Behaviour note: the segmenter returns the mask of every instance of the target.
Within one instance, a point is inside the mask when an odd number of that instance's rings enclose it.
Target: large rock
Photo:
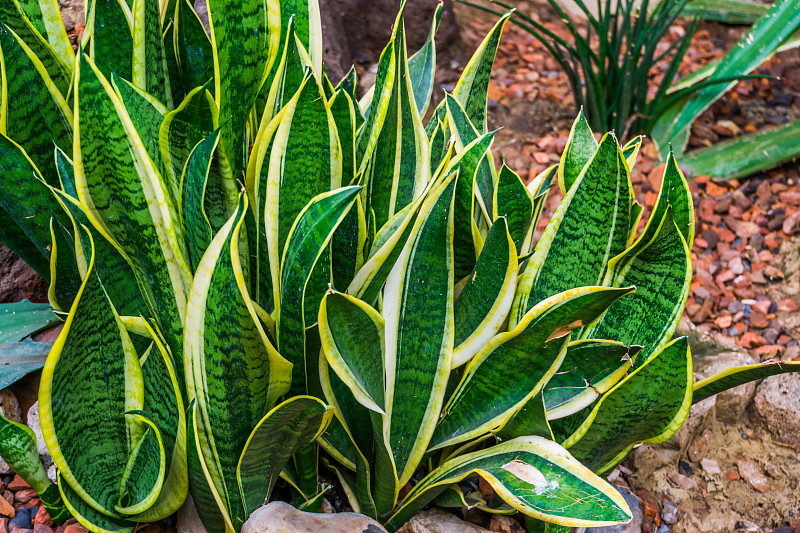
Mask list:
[[[407,522],[397,533],[490,533],[490,531],[471,523],[463,521],[451,513],[447,512],[443,510],[434,508],[420,513]]]
[[[22,415],[19,403],[15,395],[9,389],[0,390],[0,413],[8,420],[20,423],[22,422]],[[14,473],[10,466],[0,457],[0,474],[10,474]]]
[[[609,526],[593,528],[574,528],[575,533],[641,533],[642,529],[642,509],[638,497],[625,487],[615,485],[615,487],[624,498],[631,510],[633,517],[630,523],[613,526]]]
[[[786,443],[797,443],[800,438],[800,373],[789,373],[767,378],[758,385],[753,405],[753,420],[775,436],[779,440]]]
[[[57,482],[56,468],[45,442],[42,432],[39,415],[38,406],[38,401],[32,405],[27,414],[27,425],[32,429],[36,436],[38,452],[43,465],[47,471],[49,477],[53,482]]]
[[[242,528],[241,533],[386,533],[386,530],[375,521],[365,516],[354,513],[320,514],[302,512],[283,502],[277,501],[268,504],[253,512]]]

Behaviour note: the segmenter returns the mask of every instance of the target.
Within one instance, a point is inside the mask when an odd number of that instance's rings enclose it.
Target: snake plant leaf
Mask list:
[[[367,164],[373,160],[370,156],[374,151],[379,136],[384,126],[384,122],[390,109],[389,104],[397,75],[397,53],[395,49],[396,39],[396,33],[399,27],[399,20],[402,15],[402,8],[398,14],[398,19],[393,27],[393,33],[389,42],[383,50],[379,58],[375,84],[370,92],[359,102],[359,106],[366,118],[365,122],[361,128],[356,141],[356,157],[359,164],[357,173],[362,174],[365,170]],[[377,105],[369,105],[363,101],[369,97],[370,102],[374,101]]]
[[[49,260],[27,236],[11,216],[4,209],[0,209],[0,241],[36,271],[43,279],[47,280],[50,276]]]
[[[49,260],[51,243],[50,220],[54,215],[60,220],[64,219],[63,212],[35,165],[28,157],[21,146],[0,133],[0,204],[7,215],[35,247],[41,257]],[[44,278],[50,280],[49,266],[41,273]],[[28,245],[22,248],[27,255],[33,255],[33,251]],[[8,244],[13,246],[16,239],[12,239]]]
[[[710,84],[694,92],[677,102],[661,114],[651,129],[651,136],[663,157],[670,149],[670,145],[682,154],[688,140],[688,132],[694,120],[706,109],[735,84],[739,80],[724,81],[750,72],[768,58],[780,44],[792,35],[800,26],[800,12],[793,0],[777,0],[767,13],[761,17],[724,57],[708,80],[721,80],[720,83]]]
[[[472,124],[478,128],[480,134],[486,134],[488,125],[486,121],[487,111],[488,87],[491,71],[504,27],[514,11],[510,11],[502,16],[482,42],[464,69],[453,91],[453,95],[463,107]]]
[[[534,202],[533,198],[519,176],[504,163],[498,175],[497,186],[493,200],[493,212],[496,218],[505,217],[509,232],[513,240],[518,254],[522,253],[531,230],[534,212]]]
[[[174,45],[181,76],[187,90],[198,87],[203,86],[214,77],[214,52],[207,33],[192,4],[189,0],[178,0],[176,7],[175,16]]]
[[[408,59],[408,67],[415,101],[420,117],[424,117],[428,109],[433,92],[435,80],[436,62],[436,51],[435,38],[440,24],[444,5],[440,2],[435,9],[431,26],[428,37],[422,47]]]
[[[616,287],[634,285],[638,288],[636,293],[616,304],[584,333],[584,338],[594,338],[615,340],[627,344],[637,344],[645,347],[634,362],[634,368],[638,367],[667,344],[675,330],[687,300],[692,271],[690,251],[684,239],[673,220],[671,207],[669,207],[651,239],[640,247],[636,244],[623,254],[613,259],[609,267],[610,271],[605,284]]]
[[[207,475],[208,467],[201,452],[202,446],[207,445],[208,432],[204,426],[196,401],[191,401],[187,413],[187,460],[189,484],[192,498],[202,522],[207,530],[218,531],[229,533],[235,531],[228,514],[223,514],[224,503],[209,477]],[[206,451],[211,450],[207,446]]]
[[[213,236],[212,226],[206,213],[206,193],[212,161],[212,157],[218,145],[220,130],[216,130],[195,146],[191,152],[181,179],[181,208],[187,235],[187,242],[194,272],[195,272]]]
[[[367,231],[367,223],[360,194],[355,204],[346,216],[335,233],[331,245],[331,254],[335,259],[332,263],[332,270],[333,286],[344,289],[349,286],[364,263],[364,250],[366,245]]]
[[[644,136],[640,135],[627,142],[622,148],[623,154],[625,158],[628,165],[629,169],[633,169],[637,159],[639,151],[641,147]]]
[[[319,302],[307,297],[309,288],[309,278],[329,244],[335,231],[355,202],[360,190],[359,186],[349,186],[318,195],[300,212],[288,237],[282,260],[282,271],[280,281],[276,284],[281,290],[276,302],[280,301],[281,307],[277,309],[277,336],[279,351],[293,364],[292,391],[308,392],[308,376],[316,374],[317,366],[310,367],[305,354],[306,331],[309,309],[313,309],[314,321],[318,312]]]
[[[544,400],[544,388],[540,388],[539,392],[534,396],[507,421],[504,426],[494,433],[497,438],[501,441],[510,440],[517,437],[524,436],[539,436],[554,441],[556,441],[547,416]]]
[[[94,226],[124,254],[142,283],[142,289],[151,293],[151,298],[160,310],[158,317],[173,350],[181,354],[182,325],[191,275],[185,247],[183,226],[176,211],[176,206],[169,201],[168,186],[156,169],[121,102],[91,59],[82,53],[76,69],[75,118],[76,122],[74,152],[76,185],[80,200]],[[123,196],[126,202],[118,201]]]
[[[158,133],[159,144],[165,171],[164,178],[171,188],[176,199],[181,197],[180,190],[181,178],[187,161],[192,150],[215,129],[214,125],[218,120],[218,110],[211,94],[204,85],[191,90],[176,109],[165,114]]]
[[[50,219],[50,230],[52,242],[50,257],[51,282],[48,291],[48,300],[56,311],[67,312],[71,307],[81,282],[80,272],[75,257],[75,240],[72,233],[54,218]]]
[[[126,417],[139,422],[143,432],[138,441],[134,440],[125,469],[122,474],[120,486],[120,496],[114,510],[124,516],[134,515],[150,509],[159,495],[163,486],[166,468],[166,459],[165,448],[158,428],[145,412],[137,410],[132,410],[125,413]]]
[[[581,427],[563,444],[575,458],[592,470],[600,474],[613,468],[630,450],[635,443],[642,442],[658,444],[666,441],[678,430],[687,416],[692,403],[692,389],[693,379],[691,354],[686,336],[673,341],[655,356],[639,367],[601,398]]]
[[[136,523],[131,521],[111,517],[100,512],[85,502],[77,492],[70,486],[59,472],[58,475],[58,488],[63,501],[69,513],[79,521],[79,523],[91,531],[98,533],[133,533],[135,529]]]
[[[164,27],[163,34],[163,38],[167,76],[169,78],[170,96],[174,106],[176,102],[181,102],[187,93],[186,84],[178,60],[178,51],[176,48],[176,28],[174,19],[170,18]]]
[[[341,183],[341,157],[335,127],[319,83],[313,76],[309,76],[284,110],[273,140],[271,154],[268,160],[268,172],[261,171],[267,181],[266,185],[264,214],[266,222],[267,246],[277,309],[280,302],[279,296],[282,259],[293,224],[307,204],[316,196],[339,187]]]
[[[269,500],[273,488],[284,465],[296,451],[309,446],[326,427],[331,416],[324,403],[318,399],[308,396],[296,396],[277,406],[264,416],[250,435],[241,456],[237,470],[237,475],[246,517]]]
[[[475,265],[483,241],[474,217],[476,196],[475,191],[476,176],[482,161],[489,150],[492,142],[494,133],[487,133],[464,147],[463,151],[450,161],[448,173],[458,171],[458,181],[455,204],[454,257],[455,264],[454,269],[456,279],[461,280],[470,273]]]
[[[261,114],[261,126],[266,125],[291,99],[297,92],[307,76],[315,73],[308,52],[296,35],[295,16],[288,19],[282,39],[281,50],[277,57],[273,66],[273,71],[267,77],[267,81],[262,88],[257,101],[256,112]],[[261,108],[263,104],[263,112]]]
[[[452,361],[453,368],[459,366],[469,361],[497,333],[501,330],[510,310],[516,287],[518,266],[516,248],[509,232],[506,220],[501,218],[490,228],[480,256],[466,283],[454,303],[454,349]]]
[[[167,180],[160,145],[160,130],[167,110],[161,102],[152,95],[145,92],[129,82],[112,75],[111,83],[131,120],[138,135],[142,142],[149,157],[162,177]],[[175,188],[169,187],[168,192],[173,193]],[[172,197],[172,202],[176,201],[176,197]]]
[[[51,519],[58,524],[62,523],[71,516],[65,506],[57,487],[49,479],[40,459],[37,447],[36,436],[28,426],[9,420],[0,414],[0,455],[9,466],[32,487],[37,491],[40,499],[50,515]]]
[[[3,94],[14,96],[4,98],[0,106],[0,131],[24,148],[30,158],[40,170],[45,180],[52,185],[58,185],[58,176],[53,155],[53,143],[65,149],[72,145],[71,127],[72,123],[72,112],[63,96],[31,49],[5,24],[0,23],[0,72]]]
[[[401,8],[393,35],[392,51],[395,55],[395,78],[388,96],[387,111],[372,152],[365,154],[362,162],[367,185],[367,207],[375,212],[375,227],[380,228],[396,213],[414,201],[425,189],[430,177],[429,166],[425,163],[428,159],[428,143],[414,98],[413,89],[406,57],[406,37]]]
[[[329,363],[363,406],[384,415],[385,406],[384,355],[384,320],[377,311],[358,299],[330,290],[323,299],[319,311],[320,333],[323,351]]]
[[[491,151],[487,150],[478,164],[474,176],[476,199],[487,221],[493,218],[493,198],[495,193],[497,178],[494,162]],[[455,135],[457,151],[461,152],[469,145],[481,136],[478,131],[470,121],[460,103],[451,95],[446,94],[445,98],[449,128]]]
[[[443,401],[452,358],[454,333],[453,314],[453,236],[454,200],[458,173],[454,172],[435,185],[424,202],[407,241],[387,280],[383,295],[383,314],[385,321],[386,414],[384,431],[388,436],[401,487],[408,481],[422,459],[435,426]]]
[[[169,108],[173,107],[172,98],[166,60],[166,52],[162,36],[161,19],[158,0],[134,0],[132,8],[133,22],[132,32],[134,45],[132,51],[132,81],[134,85],[151,94]]]
[[[281,28],[287,27],[289,18],[294,16],[295,34],[302,45],[308,51],[315,73],[321,73],[323,69],[322,60],[323,45],[322,40],[322,30],[319,0],[282,0],[280,4]]]
[[[749,382],[780,374],[792,372],[800,372],[800,361],[774,361],[754,365],[736,366],[721,371],[695,383],[693,387],[694,391],[691,402],[696,403],[724,391]]]
[[[39,331],[60,323],[53,313],[50,305],[45,303],[33,303],[25,299],[19,302],[0,304],[0,344],[14,343]]]
[[[613,134],[605,134],[591,160],[584,168],[550,220],[522,276],[512,309],[510,323],[511,328],[535,304],[555,294],[576,287],[602,284],[609,260],[625,250],[629,234],[630,177],[622,152]]]
[[[148,413],[160,436],[166,462],[166,473],[161,491],[156,501],[145,511],[136,515],[137,521],[148,522],[162,519],[176,512],[183,503],[188,492],[187,442],[187,424],[181,389],[174,366],[174,362],[165,345],[149,324],[145,322],[150,331],[154,346],[146,356],[140,359],[144,381],[143,385],[145,394],[143,410]]]
[[[356,105],[348,92],[343,89],[338,89],[330,100],[330,110],[339,138],[339,142],[342,153],[342,183],[347,184],[351,184],[356,177],[355,145],[356,133],[358,126],[356,122]]]
[[[516,439],[452,459],[429,474],[412,489],[397,512],[387,520],[387,525],[393,531],[450,486],[470,476],[479,475],[491,485],[495,492],[513,507],[524,514],[561,525],[595,527],[624,523],[631,519],[631,512],[621,495],[607,482],[598,477],[576,460],[558,444],[540,437],[533,436]]]
[[[237,211],[215,236],[201,261],[194,279],[188,306],[185,330],[184,357],[188,398],[196,402],[196,418],[193,426],[197,460],[203,463],[202,472],[214,495],[213,502],[204,497],[196,505],[217,504],[218,510],[204,510],[200,516],[220,514],[231,529],[244,520],[236,470],[243,449],[252,430],[269,410],[277,398],[288,390],[290,375],[290,366],[272,346],[250,301],[240,259],[239,243],[247,205],[246,196],[242,195]],[[191,484],[202,486],[203,479],[194,479]],[[190,468],[190,475],[197,476],[197,468]]]
[[[214,65],[215,100],[219,109],[221,123],[225,124],[222,129],[221,143],[232,165],[232,182],[246,168],[247,146],[245,139],[245,124],[259,91],[271,55],[275,53],[275,43],[271,43],[268,18],[268,9],[265,2],[258,0],[208,0],[208,10]]]
[[[49,77],[58,89],[62,95],[68,95],[72,68],[72,63],[67,63],[57,50],[42,35],[28,17],[18,0],[1,0],[0,5],[0,20],[4,26],[13,31],[27,46],[38,59]]]
[[[128,334],[107,297],[93,267],[96,254],[92,254],[86,276],[65,324],[49,355],[42,374],[39,394],[40,418],[45,441],[62,478],[88,506],[103,514],[119,518],[116,508],[121,497],[122,484],[131,452],[128,442],[137,442],[144,429],[126,412],[141,410],[144,401],[143,376],[138,356]],[[163,463],[151,461],[143,473],[161,470]],[[76,380],[82,384],[79,388],[68,386]]]
[[[323,457],[322,461],[326,468],[331,471],[336,475],[339,485],[346,496],[347,502],[355,513],[364,514],[361,509],[360,504],[356,495],[356,480],[352,474],[352,473],[345,470],[335,463],[332,462]]]
[[[338,417],[334,417],[324,433],[319,438],[319,443],[322,449],[324,450],[340,464],[353,471],[356,471],[356,450],[349,435]]]
[[[642,346],[628,346],[615,341],[586,339],[569,343],[567,354],[558,373],[551,378],[544,390],[544,398],[548,419],[555,419],[570,415],[588,406],[602,394],[606,392],[623,378],[631,367]]]
[[[33,1],[18,1],[19,5],[29,21],[31,25],[52,48],[62,62],[71,70],[73,66],[75,56],[66,31],[57,0],[37,0]]]
[[[632,291],[597,287],[583,287],[556,295],[532,308],[512,331],[496,335],[479,351],[466,367],[463,378],[443,409],[438,425],[429,445],[430,450],[463,442],[486,433],[504,424],[512,414],[534,396],[558,370],[565,356],[570,331],[593,321],[618,299]],[[525,368],[524,375],[520,375],[519,368]]]
[[[106,79],[111,79],[112,73],[124,79],[132,80],[132,72],[134,44],[132,22],[129,16],[131,8],[122,0],[93,0],[87,14],[87,31],[90,37],[88,51],[97,68]],[[79,57],[76,61],[76,67],[80,59]]]
[[[557,177],[559,187],[565,197],[588,162],[593,158],[598,146],[590,126],[581,108],[571,128],[564,151],[559,163]]]

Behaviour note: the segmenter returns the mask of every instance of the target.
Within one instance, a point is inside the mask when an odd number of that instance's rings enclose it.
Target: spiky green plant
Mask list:
[[[358,104],[353,70],[334,87],[322,69],[318,3],[209,0],[210,39],[189,2],[94,0],[78,56],[70,55],[53,0],[36,3],[1,0],[0,39],[3,95],[0,120],[0,200],[3,240],[51,280],[49,297],[65,324],[44,365],[39,396],[42,431],[59,472],[58,499],[38,465],[31,434],[10,423],[0,427],[0,453],[39,489],[56,518],[70,513],[90,530],[122,532],[175,513],[189,491],[209,532],[237,532],[252,511],[269,499],[279,477],[288,482],[296,505],[313,511],[328,489],[319,476],[318,442],[328,466],[353,493],[352,506],[396,528],[415,511],[468,475],[485,475],[510,508],[553,523],[594,526],[628,521],[631,513],[618,493],[594,473],[614,463],[634,442],[661,440],[678,428],[692,398],[690,361],[685,340],[668,342],[686,300],[693,215],[686,185],[673,162],[668,166],[662,196],[642,236],[634,238],[641,209],[633,200],[628,169],[635,159],[639,138],[621,148],[610,133],[597,145],[584,119],[579,117],[560,166],[550,169],[527,187],[507,166],[497,171],[485,122],[488,79],[506,16],[492,29],[426,127],[421,120],[433,90],[437,9],[427,44],[409,59],[401,8],[391,40],[381,56],[375,88]],[[567,195],[535,249],[534,231],[547,191],[556,178]],[[401,503],[398,490],[414,476],[425,476]],[[746,380],[753,369],[737,370],[726,380]],[[703,390],[714,392],[728,382],[714,379]],[[763,375],[787,368],[772,366],[755,369]],[[652,402],[626,402],[659,392]],[[486,448],[492,432],[503,441]]]

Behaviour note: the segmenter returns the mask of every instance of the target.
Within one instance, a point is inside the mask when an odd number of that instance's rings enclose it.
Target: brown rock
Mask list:
[[[782,226],[783,231],[788,235],[792,235],[797,232],[800,227],[800,210],[792,215],[786,218]]]
[[[66,526],[63,533],[89,533],[88,530],[78,523],[73,523]]]
[[[47,525],[40,523],[35,523],[34,526],[33,532],[36,533],[53,533],[53,529]]]
[[[19,490],[15,493],[15,497],[16,501],[24,503],[30,502],[33,499],[38,497],[38,493],[34,489],[31,488],[27,489],[23,489]]]
[[[758,491],[763,493],[769,490],[769,483],[766,477],[761,472],[758,466],[753,462],[746,460],[739,460],[737,463],[738,471],[741,477],[746,481],[754,488]]]
[[[44,506],[40,506],[33,520],[34,524],[40,523],[48,526],[52,526],[53,522],[47,510]]]
[[[753,404],[753,420],[780,440],[787,443],[796,443],[800,430],[800,374],[791,373],[766,378],[757,388]]]
[[[689,459],[693,462],[700,462],[705,458],[710,448],[712,438],[712,434],[710,430],[706,429],[694,439],[688,451]]]
[[[652,523],[657,529],[661,522],[660,511],[658,502],[654,496],[647,490],[643,488],[636,489],[636,495],[639,499],[642,508],[643,520],[646,523]]]
[[[502,533],[526,533],[525,528],[521,526],[518,522],[509,516],[497,514],[493,515],[489,524],[489,530],[493,532]]]
[[[1,518],[0,519],[0,533],[8,533],[8,518],[3,517]]]
[[[386,530],[375,521],[365,516],[354,513],[320,514],[300,511],[288,504],[276,500],[254,511],[242,527],[241,533],[296,533],[311,532],[342,533],[386,533]]]
[[[8,485],[7,488],[12,491],[17,492],[15,491],[26,489],[30,489],[31,487],[26,481],[17,474]]]
[[[16,512],[12,504],[11,504],[4,498],[0,498],[0,515],[11,518],[15,516]]]
[[[716,476],[721,474],[721,470],[717,461],[712,459],[707,458],[703,458],[700,462],[702,468],[707,474],[712,476]]]
[[[671,472],[667,474],[668,479],[681,488],[688,491],[689,490],[697,489],[698,487],[696,482],[690,478],[684,475],[677,472]]]

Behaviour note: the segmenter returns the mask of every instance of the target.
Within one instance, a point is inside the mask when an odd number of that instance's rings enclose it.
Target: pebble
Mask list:
[[[705,472],[709,475],[715,476],[721,474],[721,470],[719,465],[717,461],[712,459],[707,458],[703,458],[700,462],[701,466]]]
[[[685,490],[697,489],[698,487],[696,482],[690,478],[677,472],[669,472],[667,475],[668,479],[674,483],[678,486]]]
[[[50,527],[46,525],[39,523],[35,523],[33,529],[34,533],[53,533],[53,529]]]
[[[63,533],[88,533],[88,530],[78,523],[76,522],[66,526],[63,531]]]
[[[11,518],[15,517],[15,510],[12,504],[11,504],[4,498],[0,498],[0,515]]]
[[[737,463],[738,471],[741,477],[757,490],[763,493],[769,491],[769,483],[766,477],[761,472],[758,466],[753,462],[746,460],[739,460]]]
[[[749,532],[757,532],[762,529],[755,523],[745,519],[741,519],[736,524],[736,530],[743,530]]]
[[[39,508],[36,507],[31,506],[18,509],[14,518],[10,521],[9,528],[9,532],[12,533],[18,529],[27,529],[32,530],[33,526],[32,520]]]
[[[16,502],[17,501],[22,503],[26,503],[39,496],[35,489],[24,489],[18,491],[14,494]]]
[[[689,457],[691,461],[696,463],[701,461],[706,455],[710,449],[711,441],[713,436],[711,430],[706,429],[694,439],[689,450]]]
[[[664,501],[661,513],[661,517],[664,524],[671,525],[675,524],[678,519],[678,509],[677,505],[673,502],[669,501]]]
[[[7,484],[7,488],[12,491],[16,491],[25,489],[29,489],[32,487],[28,483],[17,474],[16,474],[12,480]]]
[[[657,529],[656,533],[672,533],[672,530],[665,524],[663,524]]]

